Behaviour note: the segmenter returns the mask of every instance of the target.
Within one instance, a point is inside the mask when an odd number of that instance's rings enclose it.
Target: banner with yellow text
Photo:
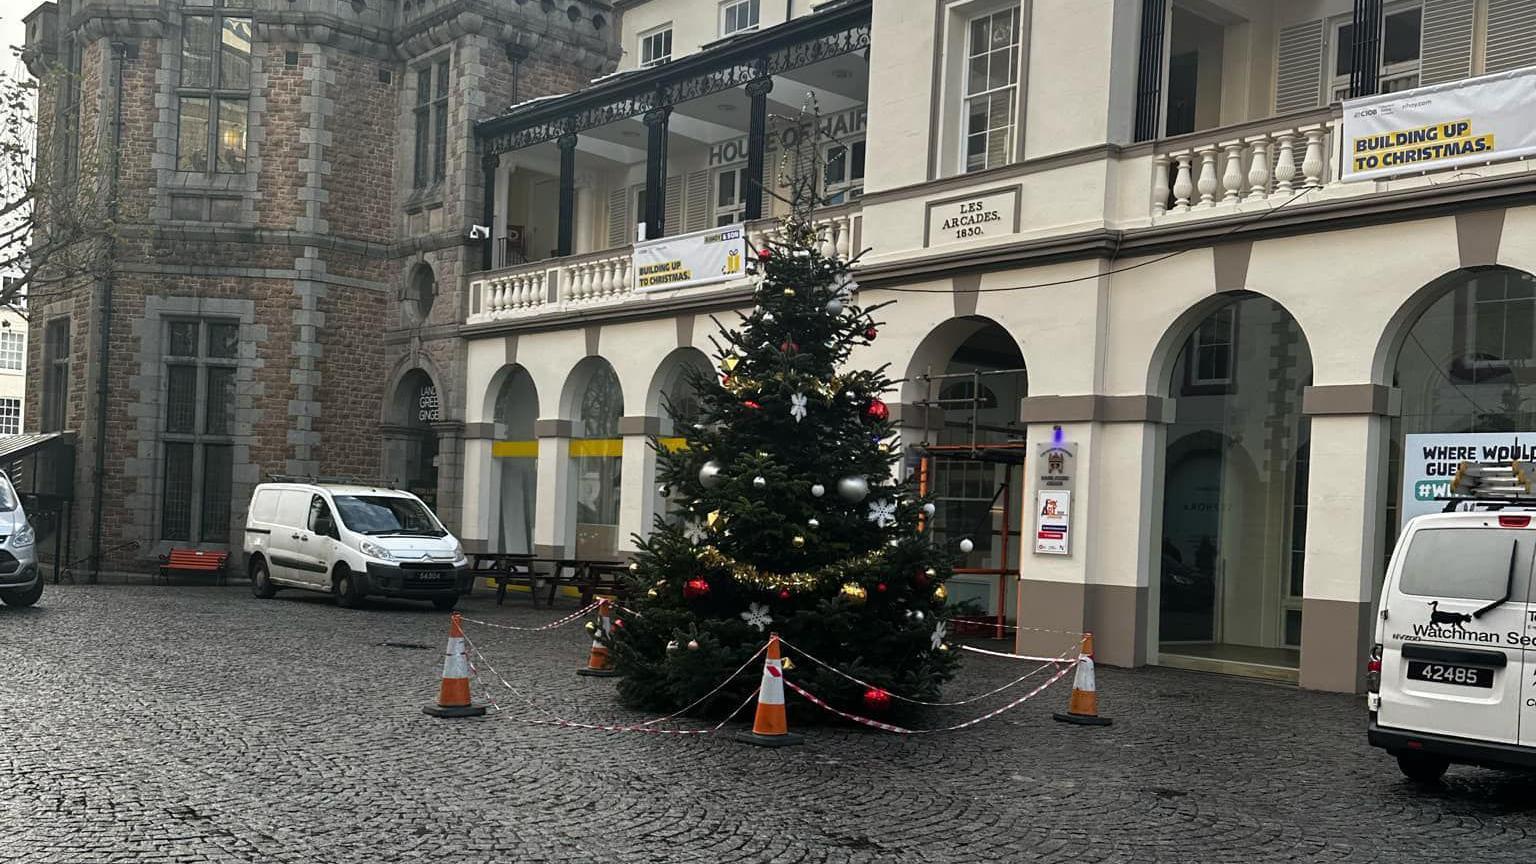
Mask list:
[[[740,278],[744,275],[745,233],[740,225],[717,228],[635,244],[633,258],[637,291],[648,292],[691,287]]]
[[[1366,180],[1511,159],[1536,153],[1536,67],[1343,102],[1343,181]]]

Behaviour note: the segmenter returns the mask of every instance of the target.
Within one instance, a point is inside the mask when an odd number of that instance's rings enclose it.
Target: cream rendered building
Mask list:
[[[861,263],[859,303],[899,300],[874,344],[855,359],[908,377],[894,403],[912,470],[940,500],[941,542],[976,538],[957,592],[1026,627],[1094,631],[1101,661],[1124,666],[1157,663],[1265,676],[1335,691],[1360,688],[1375,595],[1395,531],[1402,446],[1411,433],[1536,432],[1536,408],[1523,400],[1536,370],[1536,216],[1529,163],[1520,160],[1343,183],[1339,98],[1448,82],[1536,63],[1536,25],[1522,0],[845,0],[618,0],[626,56],[619,73],[575,94],[514,107],[476,130],[496,183],[486,202],[486,272],[467,276],[463,535],[471,548],[620,558],[666,503],[657,493],[647,435],[671,436],[661,397],[679,398],[678,366],[709,363],[711,318],[751,304],[747,282],[671,291],[637,291],[630,250],[641,222],[651,238],[745,221],[751,239],[773,228],[774,196],[756,202],[746,178],[812,170],[835,205],[821,214],[827,252],[868,250]],[[1069,555],[1035,554],[1038,446],[1072,444]],[[791,164],[807,94],[814,94],[826,131],[812,165]]]

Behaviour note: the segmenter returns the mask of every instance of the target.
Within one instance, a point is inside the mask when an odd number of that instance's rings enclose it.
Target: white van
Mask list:
[[[473,577],[460,544],[420,499],[409,492],[387,488],[309,483],[263,483],[254,490],[247,517],[244,548],[253,591],[258,598],[271,598],[279,588],[297,588],[334,594],[339,606],[354,607],[369,595],[429,600],[442,611],[454,608],[460,595],[469,592]]]
[[[1502,767],[1536,767],[1536,616],[1531,609],[1533,561],[1536,557],[1536,509],[1479,502],[1480,510],[1421,516],[1410,521],[1394,551],[1383,586],[1368,672],[1369,742],[1395,755],[1403,773],[1418,782],[1436,782],[1452,762]]]

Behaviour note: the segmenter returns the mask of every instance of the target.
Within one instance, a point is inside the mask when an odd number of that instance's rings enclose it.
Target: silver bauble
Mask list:
[[[752,482],[754,488],[761,489],[766,488],[768,482],[764,476],[755,476]]]
[[[711,459],[702,466],[699,471],[699,483],[707,489],[714,489],[719,487],[723,481],[723,466],[719,461]]]
[[[827,302],[825,309],[826,313],[833,315],[839,315],[843,310],[843,303],[839,299],[834,297]]]
[[[810,491],[813,497],[820,498],[825,494],[825,488],[822,484],[818,483],[811,486]]]
[[[933,516],[936,511],[935,503],[929,502],[922,505],[922,512],[927,516]]]
[[[861,476],[845,476],[838,481],[838,495],[849,503],[857,503],[865,499],[869,493],[869,485],[867,479]]]
[[[974,544],[972,540],[968,538],[960,540],[959,549],[964,553],[968,553],[972,552],[974,548]]]
[[[808,527],[815,528],[819,527],[820,523],[818,519],[813,517],[809,519],[808,518],[807,523]]]

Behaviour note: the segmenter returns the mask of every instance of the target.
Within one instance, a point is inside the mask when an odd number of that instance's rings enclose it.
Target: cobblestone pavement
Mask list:
[[[1101,670],[1102,706],[1117,722],[1109,729],[1075,729],[1049,720],[1068,695],[1062,687],[970,732],[916,739],[817,727],[802,747],[764,751],[730,741],[587,732],[524,724],[510,711],[478,720],[439,721],[418,710],[435,696],[446,617],[424,605],[378,601],[359,611],[288,593],[261,602],[239,588],[50,587],[38,608],[0,612],[0,862],[540,862],[952,862],[987,861],[1261,862],[1282,861],[1532,861],[1536,782],[1519,775],[1454,767],[1444,788],[1425,792],[1406,785],[1389,759],[1365,746],[1361,700],[1167,670]],[[611,698],[612,682],[572,675],[585,656],[577,625],[544,635],[469,629],[507,677],[568,718],[623,719]],[[540,624],[560,615],[513,598],[500,610],[479,595],[466,601],[466,613],[506,623]],[[1008,678],[1009,661],[976,658],[950,692],[977,693]]]

